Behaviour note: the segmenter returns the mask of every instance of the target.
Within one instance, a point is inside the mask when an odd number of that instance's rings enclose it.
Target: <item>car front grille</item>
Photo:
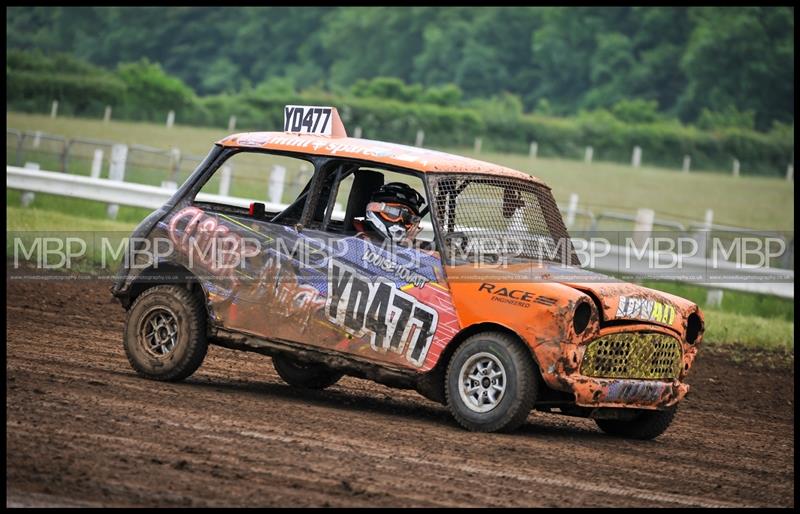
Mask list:
[[[589,343],[586,349],[581,366],[581,373],[586,376],[602,378],[658,379],[676,379],[681,371],[681,346],[678,340],[666,334],[647,332],[631,332],[629,333],[616,333],[602,337]]]

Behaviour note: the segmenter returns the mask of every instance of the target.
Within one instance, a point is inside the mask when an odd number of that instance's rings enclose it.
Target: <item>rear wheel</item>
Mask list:
[[[323,389],[336,383],[343,375],[342,373],[335,371],[320,363],[306,363],[284,356],[274,356],[272,359],[274,368],[282,379],[289,384],[296,387],[311,389]]]
[[[512,431],[523,423],[533,407],[537,392],[537,375],[533,359],[521,341],[507,334],[493,332],[473,335],[457,348],[448,365],[445,390],[448,408],[458,423],[468,430],[481,432]]]
[[[595,422],[602,431],[611,435],[628,438],[645,440],[654,438],[665,432],[673,420],[677,410],[677,405],[665,410],[643,410],[630,420],[595,419]]]
[[[138,374],[147,378],[166,381],[179,381],[191,375],[202,363],[207,352],[206,327],[206,315],[201,299],[182,286],[174,285],[159,285],[146,290],[139,295],[128,311],[124,331],[124,346],[127,357],[131,365]]]

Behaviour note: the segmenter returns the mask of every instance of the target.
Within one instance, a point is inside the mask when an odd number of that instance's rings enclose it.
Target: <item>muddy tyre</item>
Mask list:
[[[608,434],[620,437],[645,440],[652,439],[660,435],[665,432],[672,422],[677,411],[677,406],[665,410],[643,410],[637,416],[630,420],[595,419],[595,422],[602,431]]]
[[[183,286],[173,285],[160,285],[148,289],[141,293],[128,311],[124,331],[124,346],[127,357],[132,367],[139,375],[151,379],[165,381],[180,381],[194,373],[202,363],[207,352],[206,315],[201,298],[193,294]]]
[[[448,365],[445,388],[447,406],[458,423],[468,430],[480,432],[511,431],[519,427],[526,419],[534,405],[538,389],[538,374],[529,351],[520,340],[506,334],[493,332],[473,335],[457,348]]]
[[[272,359],[274,368],[280,377],[288,384],[296,387],[310,389],[324,389],[334,384],[342,378],[343,374],[333,370],[322,364],[301,362],[284,356],[274,356]]]

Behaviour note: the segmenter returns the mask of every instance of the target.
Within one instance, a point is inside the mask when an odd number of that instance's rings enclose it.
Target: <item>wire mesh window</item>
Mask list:
[[[547,187],[531,182],[517,179],[492,176],[452,174],[430,175],[432,198],[432,210],[438,222],[447,255],[451,263],[484,261],[484,259],[509,261],[524,260],[548,261],[566,265],[577,265],[578,261],[554,198]]]

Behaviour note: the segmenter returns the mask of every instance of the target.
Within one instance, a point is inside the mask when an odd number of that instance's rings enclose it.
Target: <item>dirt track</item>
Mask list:
[[[752,363],[737,364],[720,353],[702,349],[689,380],[693,387],[670,430],[652,442],[627,441],[602,434],[592,421],[532,412],[523,428],[513,434],[472,434],[459,428],[444,408],[415,394],[348,377],[324,392],[305,392],[290,388],[278,378],[268,357],[212,347],[201,369],[182,384],[161,383],[138,378],[128,364],[121,345],[123,310],[109,295],[108,282],[7,280],[7,506],[16,506],[618,506],[794,506],[794,374],[788,366],[773,372]]]

